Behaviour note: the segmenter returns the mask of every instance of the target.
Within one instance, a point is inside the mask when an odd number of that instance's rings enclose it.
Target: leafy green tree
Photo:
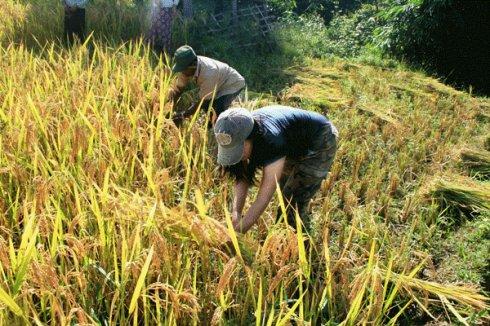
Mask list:
[[[296,7],[296,0],[266,0],[265,2],[278,14],[283,15],[288,12],[292,12]]]
[[[377,4],[379,0],[296,0],[295,12],[299,14],[309,13],[310,14],[317,14],[321,16],[327,24],[337,15],[341,15],[353,12],[358,9],[364,4]]]
[[[377,41],[380,46],[385,52],[407,61],[415,66],[419,66],[444,78],[448,81],[460,86],[472,85],[479,91],[486,94],[490,94],[490,84],[488,80],[488,68],[490,64],[490,57],[487,52],[490,47],[490,39],[488,31],[490,31],[490,1],[438,0],[397,0],[394,4],[385,8],[380,16],[385,22],[384,26],[378,31]]]

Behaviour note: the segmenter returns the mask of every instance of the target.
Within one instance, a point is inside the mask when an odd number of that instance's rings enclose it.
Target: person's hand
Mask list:
[[[215,125],[218,118],[218,116],[214,110],[213,109],[211,120],[211,124],[214,126]]]

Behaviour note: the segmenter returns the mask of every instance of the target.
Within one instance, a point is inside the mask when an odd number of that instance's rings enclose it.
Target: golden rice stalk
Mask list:
[[[10,269],[10,261],[8,253],[8,245],[6,241],[2,238],[0,236],[0,263],[2,267],[8,270]]]
[[[260,326],[261,325],[262,309],[263,294],[263,290],[262,277],[260,280],[259,289],[259,293],[258,295],[255,313],[256,321],[256,326]]]
[[[174,314],[178,319],[183,313],[196,317],[201,308],[198,302],[198,298],[187,290],[178,290],[171,285],[166,283],[157,282],[148,286],[147,291],[157,293],[149,298],[156,302],[163,302],[170,306]],[[158,294],[159,290],[165,292],[165,294],[161,299]]]
[[[269,300],[272,299],[274,292],[282,280],[283,281],[285,285],[286,284],[288,280],[285,276],[292,270],[297,266],[290,265],[286,265],[280,269],[279,270],[274,278],[270,281],[267,297]]]
[[[68,322],[74,321],[72,322],[74,323],[78,322],[78,324],[83,325],[88,325],[90,319],[90,323],[95,324],[96,324],[96,321],[85,311],[81,308],[77,307],[78,308],[72,308],[69,312],[67,319]]]
[[[219,307],[217,307],[213,314],[213,316],[210,323],[211,326],[216,326],[220,324],[220,321],[222,321],[223,311],[224,313],[223,308]]]
[[[137,306],[137,302],[140,296],[141,291],[143,287],[149,267],[150,263],[151,262],[154,250],[153,247],[151,247],[137,282],[131,300],[129,309],[129,313],[132,314],[136,308]]]
[[[284,317],[283,317],[278,321],[276,325],[281,326],[287,325],[288,321],[289,323],[293,317],[296,310],[303,301],[303,298],[306,293],[306,292],[300,296],[296,302],[287,312]]]
[[[217,297],[220,297],[228,286],[235,271],[238,261],[236,258],[231,258],[225,265],[222,272],[216,291]]]
[[[293,262],[297,262],[298,252],[298,241],[295,232],[288,228],[283,228],[283,229],[271,231],[264,243],[259,253],[258,260],[261,262],[267,262],[279,269]]]
[[[396,273],[391,273],[391,279],[395,282],[400,281],[401,286],[408,294],[414,294],[413,290],[425,292],[437,297],[443,297],[456,302],[462,305],[483,311],[490,308],[489,303],[488,305],[489,298],[479,293],[478,289],[466,286],[459,286],[448,284],[441,284],[434,282],[422,280],[416,278],[409,275],[398,274]],[[386,271],[381,271],[383,278],[386,277]]]
[[[44,263],[40,264],[38,261],[34,261],[30,270],[30,283],[36,285],[40,289],[46,291],[52,291],[59,288],[60,282],[55,269],[55,266],[49,263]]]
[[[368,115],[368,116],[372,116],[376,118],[385,123],[389,123],[397,127],[398,127],[402,126],[401,122],[391,112],[385,111],[379,108],[363,106],[358,106],[357,109],[362,112]]]

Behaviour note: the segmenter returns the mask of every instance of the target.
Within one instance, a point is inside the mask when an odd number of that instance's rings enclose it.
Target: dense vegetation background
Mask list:
[[[336,44],[331,53],[340,54],[358,55],[363,47],[376,47],[383,56],[391,56],[404,61],[411,65],[428,71],[459,87],[467,88],[471,85],[477,91],[484,94],[490,94],[490,83],[488,79],[488,69],[490,62],[488,51],[490,44],[490,1],[440,0],[317,0],[280,1],[268,0],[270,4],[283,14],[288,11],[301,15],[317,15],[323,18],[329,32],[327,39],[343,41]]]
[[[383,55],[390,55],[403,60],[412,65],[429,71],[460,87],[472,86],[481,93],[489,94],[490,89],[488,77],[490,37],[490,2],[485,0],[477,1],[455,0],[320,0],[277,1],[272,0],[268,2],[278,10],[290,10],[297,14],[312,14],[321,16],[331,31],[332,36],[348,40],[354,38],[359,40],[361,45],[373,45],[379,47]],[[374,28],[366,28],[370,21]]]
[[[417,69],[422,69],[462,89],[471,89],[482,94],[489,94],[488,69],[490,62],[487,50],[490,46],[490,2],[483,0],[478,1],[452,0],[257,0],[237,1],[238,8],[255,3],[267,3],[278,18],[277,31],[273,36],[282,46],[272,49],[268,46],[257,46],[246,51],[236,45],[249,43],[254,34],[247,32],[252,28],[248,22],[241,22],[243,32],[239,37],[214,36],[206,32],[213,23],[209,18],[210,13],[231,12],[231,0],[193,0],[194,21],[176,25],[175,46],[188,42],[203,52],[212,55],[218,55],[247,70],[254,69],[248,66],[246,55],[262,50],[273,55],[286,50],[285,56],[290,60],[292,56],[298,59],[311,56],[320,57],[331,56],[352,57],[379,62],[381,58],[392,58],[405,63]],[[148,21],[147,6],[150,0],[119,1],[113,0],[91,0],[88,5],[93,18],[88,27],[95,31],[95,35],[110,40],[127,40],[143,35]],[[61,36],[60,25],[61,14],[59,7],[54,8],[50,2],[35,0],[25,2],[31,5],[27,21],[34,34],[36,44]],[[22,26],[11,26],[11,34],[3,36],[13,40],[30,37],[30,33],[24,33]],[[57,20],[42,15],[51,15],[55,11],[59,14]],[[33,23],[45,26],[45,30],[34,28]],[[113,25],[114,20],[124,24]],[[95,19],[98,24],[92,24]]]

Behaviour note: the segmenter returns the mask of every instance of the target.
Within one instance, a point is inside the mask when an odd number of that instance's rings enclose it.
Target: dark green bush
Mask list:
[[[373,32],[378,26],[378,22],[375,16],[376,14],[375,7],[370,5],[365,5],[356,12],[346,15],[336,16],[327,27],[325,25],[322,18],[318,15],[296,16],[292,16],[281,19],[278,28],[278,34],[284,47],[290,48],[290,51],[297,56],[305,56],[322,57],[332,55],[344,57],[353,57],[362,53],[365,46],[373,41]]]
[[[327,36],[330,40],[334,55],[345,57],[351,57],[359,55],[363,50],[365,46],[373,41],[373,32],[378,26],[378,21],[376,17],[376,8],[371,5],[365,5],[353,13],[346,15],[340,15],[335,17],[328,26],[328,31]]]
[[[488,32],[490,28],[490,1],[436,0],[397,0],[383,11],[380,17],[384,22],[384,26],[378,30],[377,42],[384,52],[405,60],[415,66],[423,68],[444,78],[457,86],[467,87],[471,85],[478,91],[485,94],[490,94],[490,84],[488,80],[488,68],[490,64],[490,57],[487,52],[490,45],[490,38]]]

